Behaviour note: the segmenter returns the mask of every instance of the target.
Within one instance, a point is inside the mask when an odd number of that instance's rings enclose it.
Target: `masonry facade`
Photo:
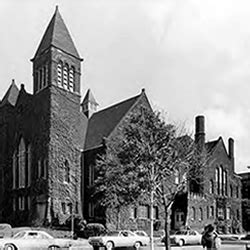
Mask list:
[[[250,230],[250,172],[244,172],[246,173],[241,173],[239,174],[242,179],[241,178],[242,184],[241,192],[242,196],[242,218],[245,218],[242,220],[243,228],[246,232],[249,232]]]
[[[89,188],[95,177],[94,165],[97,154],[104,152],[105,148],[105,140],[117,135],[130,113],[135,111],[142,106],[151,108],[144,89],[137,95],[103,110],[97,111],[98,104],[89,89],[81,103],[81,85],[80,80],[82,59],[79,55],[66,26],[57,8],[42,38],[34,57],[30,60],[33,64],[33,94],[27,93],[23,84],[18,88],[14,80],[4,96],[0,103],[0,222],[9,222],[12,226],[31,225],[60,225],[65,223],[72,213],[87,220],[88,222],[95,221],[106,223],[106,217],[103,211],[95,207],[90,198]]]
[[[72,212],[76,215],[85,219],[89,222],[101,222],[110,228],[114,226],[116,218],[112,217],[112,211],[105,211],[92,202],[89,189],[95,178],[95,161],[98,154],[105,152],[105,141],[117,136],[122,128],[126,124],[131,113],[135,112],[142,107],[152,109],[149,102],[144,89],[138,95],[120,102],[105,109],[97,111],[98,103],[89,89],[81,103],[81,65],[82,59],[79,55],[66,26],[57,8],[46,30],[33,59],[33,94],[27,93],[23,84],[19,90],[14,80],[0,103],[0,221],[10,223],[14,226],[29,225],[51,225],[64,224]],[[201,230],[208,223],[216,223],[218,230],[226,231],[239,231],[241,227],[241,209],[240,180],[234,169],[233,139],[229,139],[229,149],[227,150],[221,137],[217,140],[205,143],[204,117],[197,117],[195,140],[200,147],[205,149],[211,156],[211,162],[204,173],[207,178],[202,187],[188,183],[186,191],[178,196],[172,208],[171,227],[175,230],[188,226]],[[124,208],[121,219],[125,228],[149,230],[149,206],[142,204],[137,207]],[[164,224],[162,207],[154,206],[155,230],[162,228]]]
[[[196,116],[195,135],[195,142],[200,150],[205,150],[208,159],[205,165],[202,169],[201,181],[198,183],[187,182],[187,192],[179,197],[173,206],[172,213],[172,229],[176,230],[181,228],[190,227],[202,231],[205,225],[210,224],[210,223],[215,225],[218,232],[229,233],[234,233],[241,232],[242,228],[241,195],[241,177],[235,173],[234,158],[234,142],[232,138],[229,138],[228,143],[228,150],[226,147],[222,138],[220,137],[216,140],[208,142],[205,142],[205,120],[204,116]]]
[[[63,224],[73,209],[77,215],[82,216],[81,205],[81,160],[87,123],[87,119],[80,109],[80,85],[81,59],[57,8],[48,26],[32,61],[33,65],[33,94],[28,94],[22,84],[20,91],[14,81],[2,100],[0,106],[1,155],[0,159],[1,183],[1,221],[6,221],[14,225],[34,225]]]

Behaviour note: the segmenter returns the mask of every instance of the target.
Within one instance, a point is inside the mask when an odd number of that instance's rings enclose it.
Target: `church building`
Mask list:
[[[81,103],[81,62],[83,61],[76,48],[68,30],[59,12],[57,6],[55,12],[45,32],[34,56],[31,60],[33,64],[33,93],[28,93],[23,83],[19,89],[14,80],[0,102],[0,221],[9,223],[13,226],[63,224],[72,212],[89,220],[94,219],[94,206],[88,196],[88,187],[94,179],[93,164],[96,154],[103,151],[105,138],[115,135],[118,125],[122,123],[127,114],[141,105],[150,106],[144,90],[137,95],[103,110],[97,111],[98,104],[89,89]]]
[[[33,65],[33,93],[28,93],[22,83],[19,89],[14,80],[0,102],[0,222],[6,222],[14,226],[34,226],[63,225],[72,213],[76,216],[82,217],[89,222],[100,222],[107,225],[105,214],[92,202],[89,188],[93,185],[95,177],[95,166],[96,156],[105,151],[105,140],[111,139],[117,135],[131,113],[139,110],[142,106],[151,109],[149,102],[144,89],[137,95],[101,110],[97,110],[98,104],[91,91],[87,90],[85,97],[81,99],[81,64],[83,60],[79,54],[57,7],[55,12],[31,61]],[[205,224],[210,223],[216,224],[218,230],[225,232],[239,232],[241,227],[241,182],[239,176],[235,174],[234,159],[234,147],[233,140],[229,138],[228,151],[222,138],[209,142],[205,142],[205,128],[204,117],[200,116],[196,118],[196,128],[195,141],[208,152],[211,158],[211,163],[203,174],[207,177],[202,188],[190,183],[185,192],[173,203],[171,218],[171,228],[175,231],[188,226],[201,231]],[[139,229],[149,230],[149,207],[142,204],[123,218],[127,229]],[[164,228],[164,214],[159,206],[154,208],[155,229]],[[182,176],[175,176],[177,182]]]

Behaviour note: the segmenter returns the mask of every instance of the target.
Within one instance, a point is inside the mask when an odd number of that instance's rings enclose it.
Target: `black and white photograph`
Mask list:
[[[159,250],[250,250],[250,1],[246,0],[45,0],[0,0],[0,215],[0,250]]]

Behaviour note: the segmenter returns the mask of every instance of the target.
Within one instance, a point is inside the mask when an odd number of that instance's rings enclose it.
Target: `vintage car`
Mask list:
[[[8,238],[2,239],[0,241],[0,250],[37,250],[35,249],[44,250],[51,250],[60,249],[64,248],[67,249],[71,246],[82,246],[86,247],[87,246],[90,250],[91,248],[87,241],[79,241],[70,239],[56,238],[53,237],[49,234],[47,232],[35,230],[27,230],[25,231],[21,231],[13,236],[12,238]]]
[[[171,244],[175,244],[181,246],[185,245],[190,244],[190,245],[201,244],[201,239],[202,235],[196,231],[194,230],[181,230],[183,231],[178,231],[174,234],[170,236],[170,240]]]
[[[141,236],[148,237],[148,234],[144,231],[141,230],[138,230],[134,231],[135,234]]]
[[[94,237],[90,237],[89,240],[89,244],[91,244],[94,248],[97,247],[105,247],[109,250],[115,247],[134,247],[137,249],[141,246],[145,246],[149,244],[149,237],[144,236],[140,236],[128,230],[123,230],[119,231],[113,231],[101,236]]]

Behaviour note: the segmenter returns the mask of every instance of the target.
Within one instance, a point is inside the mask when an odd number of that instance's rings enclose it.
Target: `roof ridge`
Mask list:
[[[138,98],[142,95],[141,94],[137,94],[139,95],[134,96],[119,102],[120,103],[112,104],[112,105],[105,108],[94,113],[96,114],[100,113],[109,109],[120,105],[128,101],[132,101],[130,100]]]

